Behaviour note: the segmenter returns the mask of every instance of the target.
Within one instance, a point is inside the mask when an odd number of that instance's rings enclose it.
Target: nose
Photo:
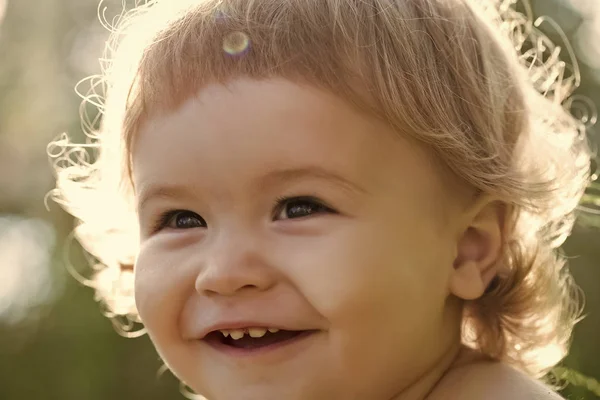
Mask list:
[[[259,292],[266,291],[276,283],[276,271],[268,263],[260,249],[257,239],[249,235],[244,235],[239,232],[233,235],[221,235],[210,247],[205,254],[203,265],[198,274],[195,283],[195,288],[198,293],[207,296],[232,296],[247,292]]]

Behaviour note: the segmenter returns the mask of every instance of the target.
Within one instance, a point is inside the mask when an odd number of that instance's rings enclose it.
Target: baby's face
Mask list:
[[[446,221],[444,204],[451,203],[432,164],[418,147],[398,137],[384,124],[361,114],[333,95],[283,80],[256,81],[238,80],[227,86],[208,86],[177,111],[148,121],[140,132],[133,149],[133,166],[142,242],[136,266],[136,300],[140,315],[160,355],[179,378],[210,400],[391,399],[438,363],[440,357],[458,341],[458,318],[448,309],[448,283],[455,253],[452,232]]]

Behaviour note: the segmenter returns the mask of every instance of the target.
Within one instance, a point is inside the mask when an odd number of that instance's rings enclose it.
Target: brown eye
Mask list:
[[[309,197],[298,197],[294,198],[279,199],[278,206],[275,219],[278,220],[303,218],[323,213],[333,213],[334,211],[317,200]]]
[[[179,230],[197,228],[205,228],[207,225],[205,220],[197,214],[190,211],[181,210],[177,211],[170,211],[163,214],[159,220],[155,230],[158,231],[166,228]]]

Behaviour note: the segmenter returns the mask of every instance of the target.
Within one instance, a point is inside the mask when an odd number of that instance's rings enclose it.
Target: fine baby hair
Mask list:
[[[549,20],[533,20],[528,4],[505,0],[142,0],[107,26],[113,32],[102,61],[103,75],[91,79],[92,91],[83,98],[101,112],[93,121],[83,113],[87,142],[79,145],[62,136],[51,144],[48,151],[54,161],[57,185],[51,196],[79,221],[73,234],[93,259],[93,275],[82,282],[95,289],[96,296],[123,335],[136,336],[126,328],[139,321],[133,294],[135,261],[140,245],[131,173],[131,148],[142,125],[154,116],[170,113],[208,84],[229,82],[242,76],[256,80],[279,78],[305,83],[335,94],[362,111],[388,124],[399,134],[426,147],[448,186],[465,187],[474,199],[485,193],[499,199],[506,208],[505,237],[497,274],[481,298],[465,302],[462,342],[491,358],[510,364],[536,378],[544,375],[566,355],[573,327],[580,316],[580,297],[559,248],[573,228],[577,204],[590,180],[590,152],[585,123],[571,115],[579,100],[573,93],[580,81],[575,59],[560,61],[570,53],[555,45],[537,29]]]

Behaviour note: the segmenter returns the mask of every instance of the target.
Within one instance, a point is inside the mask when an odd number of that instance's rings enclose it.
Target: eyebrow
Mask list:
[[[189,197],[191,193],[183,186],[172,184],[167,184],[163,185],[143,185],[139,192],[139,200],[137,206],[137,211],[142,210],[149,201],[155,199],[179,199]]]
[[[304,179],[305,178],[314,178],[324,180],[326,180],[352,192],[363,193],[367,192],[364,188],[336,173],[323,168],[319,166],[308,166],[310,167],[284,169],[271,171],[260,179],[260,185],[261,187],[273,185],[288,181]]]
[[[255,183],[256,191],[262,191],[265,187],[274,186],[285,182],[309,178],[314,178],[328,181],[335,184],[348,191],[363,194],[368,192],[364,188],[340,175],[318,166],[311,166],[309,167],[284,169],[272,171],[260,178]],[[183,186],[175,184],[153,185],[152,184],[142,186],[139,192],[138,212],[152,199],[174,199],[189,198],[191,195],[190,191]]]

